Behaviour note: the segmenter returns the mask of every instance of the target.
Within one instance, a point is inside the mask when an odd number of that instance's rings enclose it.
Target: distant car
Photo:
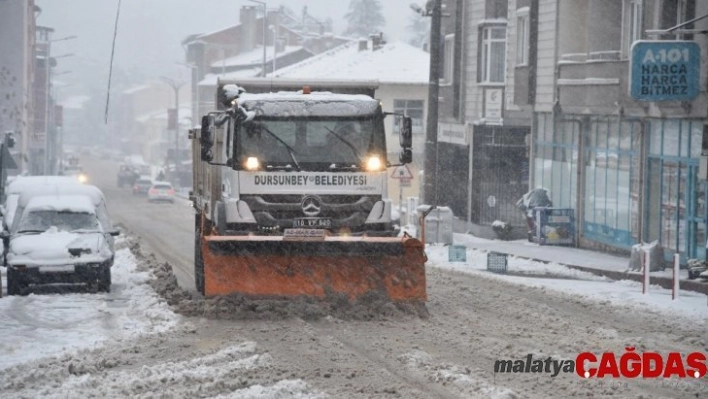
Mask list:
[[[120,167],[117,177],[117,185],[120,189],[125,185],[132,187],[136,181],[139,176],[132,166],[123,164]]]
[[[114,260],[113,236],[118,235],[118,231],[100,215],[106,211],[96,206],[96,202],[104,207],[102,194],[98,190],[96,195],[44,195],[23,197],[10,233],[10,241],[7,257],[7,285],[8,295],[21,295],[34,286],[49,284],[85,284],[99,291],[110,292],[111,282],[111,270]]]
[[[133,186],[133,195],[146,195],[149,191],[153,184],[152,179],[146,176],[140,176],[135,182]]]
[[[154,183],[151,187],[148,192],[148,201],[151,202],[163,201],[167,202],[174,203],[175,199],[175,191],[172,185],[168,182],[163,182],[159,181]]]

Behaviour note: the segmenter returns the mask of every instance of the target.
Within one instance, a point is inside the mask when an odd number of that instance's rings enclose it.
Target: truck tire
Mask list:
[[[199,224],[199,215],[196,216],[197,224],[195,225],[195,229],[194,270],[195,287],[197,292],[204,295],[205,291],[204,272],[204,266],[203,259],[201,251],[201,232]]]
[[[97,286],[99,292],[103,292],[110,293],[112,283],[111,272],[111,267],[108,265],[104,265],[99,268],[98,288]]]
[[[7,296],[17,295],[21,295],[22,289],[19,280],[18,282],[14,271],[8,267],[7,272]]]

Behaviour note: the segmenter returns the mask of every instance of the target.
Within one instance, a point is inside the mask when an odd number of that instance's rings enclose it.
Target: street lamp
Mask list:
[[[266,76],[266,31],[267,9],[267,3],[263,1],[255,0],[248,0],[259,4],[263,6],[263,24],[262,22],[263,28],[263,51],[262,72],[262,76]]]
[[[159,77],[167,84],[172,87],[175,93],[175,151],[174,155],[175,167],[175,172],[179,172],[179,118],[179,89],[187,83],[183,81],[176,81],[170,78],[162,76],[163,77]]]
[[[51,71],[53,60],[75,56],[73,53],[64,54],[53,57],[51,55],[51,43],[75,39],[77,36],[69,36],[63,38],[52,40],[47,40],[47,47],[45,56],[46,82],[45,130],[44,147],[44,174],[48,175],[53,173],[55,164],[50,165],[52,158],[50,155],[50,149],[49,134],[50,120],[54,114],[50,111],[53,109],[53,102],[51,101],[52,93],[52,77],[53,75]]]
[[[272,73],[275,74],[276,69],[277,49],[277,30],[275,26],[271,25],[270,24],[269,28],[273,33],[273,43],[274,49],[273,54],[272,69]]]
[[[440,69],[440,64],[439,60],[441,35],[442,0],[428,0],[424,9],[415,4],[410,5],[412,9],[423,16],[428,16],[432,18],[431,24],[430,43],[430,65],[428,107],[428,111],[426,129],[426,142],[424,168],[424,186],[423,199],[426,204],[437,205],[437,156],[438,144],[437,140],[438,130],[439,87]]]

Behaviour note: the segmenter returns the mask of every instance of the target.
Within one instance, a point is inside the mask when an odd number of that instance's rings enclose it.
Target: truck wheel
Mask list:
[[[7,270],[7,292],[8,296],[15,295],[21,295],[22,289],[20,282],[18,281],[14,271],[10,267]]]
[[[194,268],[195,288],[200,294],[204,295],[205,291],[204,270],[204,266],[203,259],[201,251],[200,238],[200,233],[197,229],[195,232],[195,257]]]
[[[98,280],[98,291],[103,292],[110,293],[111,285],[112,284],[111,279],[111,269],[109,265],[105,265],[100,267],[99,275]]]

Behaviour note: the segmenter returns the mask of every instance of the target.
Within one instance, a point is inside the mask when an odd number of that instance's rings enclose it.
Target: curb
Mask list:
[[[572,269],[587,272],[596,275],[609,278],[613,280],[630,280],[639,282],[643,282],[643,275],[639,273],[624,272],[598,269],[585,266],[574,265],[565,263],[560,263],[536,258],[506,253],[507,256],[511,256],[522,259],[545,263],[557,263]],[[679,289],[701,293],[708,295],[708,283],[702,283],[697,281],[687,280],[679,280]],[[650,284],[658,285],[666,289],[672,289],[673,285],[673,279],[661,276],[650,276]],[[485,252],[491,252],[488,250],[469,246],[468,248]],[[493,251],[500,253],[505,252]]]

